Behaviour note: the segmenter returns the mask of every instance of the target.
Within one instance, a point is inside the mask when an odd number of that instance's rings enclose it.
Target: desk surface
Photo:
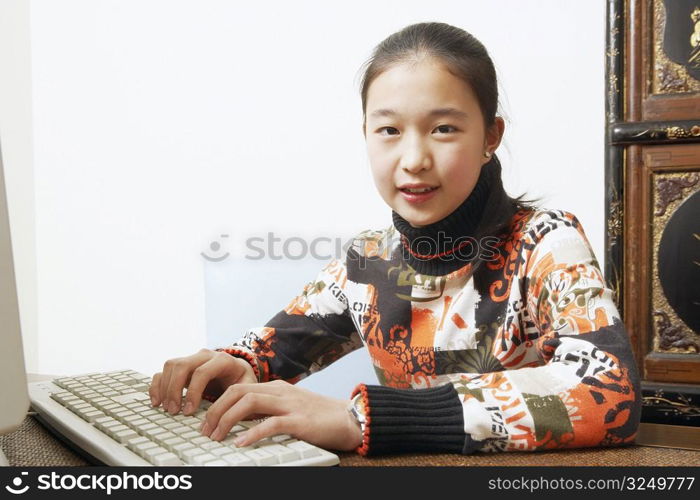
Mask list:
[[[508,453],[463,455],[451,454],[410,454],[376,457],[362,457],[353,453],[339,453],[341,466],[570,466],[700,466],[700,451],[696,451],[638,446],[630,446],[622,448],[566,450],[567,451]],[[10,466],[74,466],[89,465],[86,461],[57,439],[32,417],[27,417],[16,431],[5,436],[0,436],[0,446],[7,456]]]

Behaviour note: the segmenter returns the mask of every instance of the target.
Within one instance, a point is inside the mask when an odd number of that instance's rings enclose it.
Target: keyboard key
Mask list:
[[[189,440],[202,436],[200,432],[196,431],[191,431],[184,433],[180,434],[180,436],[184,439]]]
[[[96,392],[91,390],[84,390],[86,391],[80,390],[82,391],[76,391],[76,394],[80,396],[83,399],[87,401],[94,397],[98,397],[99,393]]]
[[[143,457],[145,454],[147,450],[158,447],[159,446],[155,443],[151,441],[147,441],[147,442],[140,443],[136,445],[135,446],[133,450],[136,453]]]
[[[98,411],[96,408],[91,405],[87,404],[83,405],[85,406],[77,406],[73,409],[75,413],[83,418],[84,418],[84,415],[91,412]]]
[[[184,426],[178,426],[180,427],[174,427],[169,430],[175,434],[180,435],[187,433],[192,432],[192,428]]]
[[[113,435],[124,430],[131,430],[129,427],[119,422],[119,425],[110,426],[107,430],[107,434]]]
[[[160,418],[155,418],[151,420],[154,424],[155,424],[162,427],[166,424],[172,423],[176,423],[171,418],[167,417],[158,417]]]
[[[193,457],[192,462],[192,464],[197,465],[203,465],[211,461],[217,460],[217,457],[209,453],[202,453],[204,454],[199,454]]]
[[[105,415],[102,411],[96,410],[94,411],[85,413],[84,415],[81,415],[84,419],[91,423],[96,421],[98,417],[99,418],[104,417]]]
[[[64,394],[69,394],[69,396],[65,396],[63,397],[63,401],[58,402],[62,402],[64,406],[68,406],[69,403],[76,403],[80,401],[80,398],[77,396],[75,396],[69,392],[68,392]]]
[[[86,403],[80,402],[82,403],[76,403],[70,402],[67,407],[70,410],[75,413],[78,413],[80,410],[85,409],[93,409],[95,408]]]
[[[297,441],[287,444],[286,446],[294,450],[299,452],[303,458],[311,458],[320,455],[320,450],[314,446],[310,444],[303,441]]]
[[[221,459],[217,459],[205,463],[204,465],[207,466],[228,466],[229,464],[225,461]]]
[[[104,422],[96,423],[96,427],[103,432],[109,434],[109,429],[120,426],[124,425],[110,417],[106,417],[110,420]]]
[[[183,456],[184,452],[190,449],[194,449],[195,447],[194,445],[188,442],[184,442],[173,446],[172,451],[172,452],[176,454],[181,458],[183,458]]]
[[[251,466],[255,465],[254,460],[246,456],[241,453],[229,453],[231,454],[224,455],[220,458],[227,463],[232,466]]]
[[[68,391],[64,391],[62,392],[56,392],[52,393],[50,397],[55,400],[59,402],[60,402],[64,401],[66,397],[69,397],[77,399],[77,397],[73,395],[69,392]]]
[[[143,435],[155,440],[159,435],[168,433],[167,432],[167,431],[159,427],[154,427],[143,432]]]
[[[256,449],[254,446],[237,447],[234,445],[230,445],[229,448],[234,452],[242,453],[248,451],[250,451]]]
[[[114,390],[114,395],[104,394],[104,396],[111,397],[112,400],[118,403],[123,404],[136,401],[140,401],[143,399],[139,395],[139,393],[124,394],[120,394]]]
[[[137,445],[145,443],[150,442],[148,439],[142,436],[138,436],[132,438],[128,440],[126,444],[129,449],[133,451],[135,451]]]
[[[177,437],[173,437],[168,439],[162,440],[162,445],[171,451],[173,451],[175,446],[182,443],[187,443],[181,438]]]
[[[121,443],[126,443],[130,439],[137,436],[137,432],[132,429],[127,428],[127,429],[119,431],[113,434],[113,438]]]
[[[157,428],[157,426],[150,422],[142,425],[139,425],[138,429],[140,434],[145,434],[148,430]]]
[[[280,463],[286,463],[291,462],[300,458],[300,454],[298,451],[288,447],[277,444],[273,444],[260,447],[259,449],[275,455]]]
[[[221,446],[217,448],[212,448],[208,450],[211,453],[217,456],[221,456],[235,452],[235,450],[234,450],[229,447],[225,446]]]
[[[149,461],[152,461],[155,456],[163,454],[168,453],[168,450],[163,447],[159,446],[155,446],[157,447],[151,447],[144,451],[144,453],[143,458]]]
[[[219,442],[210,440],[209,442],[205,442],[201,444],[198,444],[201,448],[207,451],[212,452],[210,451],[216,449],[220,448],[227,449],[227,447],[226,446],[222,446]]]
[[[146,421],[140,415],[136,414],[126,415],[122,420],[122,421],[128,424],[139,421],[143,420]]]
[[[103,408],[101,407],[107,404],[111,404],[109,403],[112,401],[107,398],[103,397],[96,397],[91,400],[91,403],[95,406],[101,409]]]
[[[64,388],[66,384],[66,383],[70,381],[70,378],[64,378],[66,377],[62,378],[54,379],[52,382],[56,385],[62,388]]]
[[[243,452],[247,457],[253,460],[258,465],[273,465],[278,463],[277,457],[273,454],[269,453],[262,449],[254,449],[249,451]]]
[[[183,464],[180,459],[173,453],[169,452],[158,455],[153,458],[152,463],[157,466],[175,466]]]
[[[194,447],[183,451],[180,455],[182,460],[189,464],[194,464],[194,458],[198,455],[205,454],[205,451],[198,447]]]
[[[292,437],[286,434],[282,434],[278,435],[275,435],[270,438],[273,442],[278,443],[282,443],[291,439],[292,439]]]
[[[192,438],[189,440],[194,444],[200,446],[203,444],[207,443],[214,443],[219,444],[218,442],[212,441],[209,437],[200,435],[198,437]]]
[[[139,420],[134,420],[129,422],[129,425],[137,429],[139,429],[146,425],[150,423],[148,420],[144,419],[137,419]]]
[[[169,433],[166,429],[160,428],[162,429],[163,433],[157,435],[157,439],[160,441],[164,441],[173,438],[177,437],[174,433],[170,432]]]

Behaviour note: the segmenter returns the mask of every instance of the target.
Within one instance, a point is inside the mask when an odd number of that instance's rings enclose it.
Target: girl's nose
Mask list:
[[[432,166],[432,161],[430,153],[426,147],[419,141],[414,141],[411,143],[406,145],[406,146],[401,157],[400,167],[404,170],[411,173],[416,173],[422,170],[429,170]]]

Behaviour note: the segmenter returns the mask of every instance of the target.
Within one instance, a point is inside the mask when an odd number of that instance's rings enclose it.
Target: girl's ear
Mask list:
[[[503,136],[505,128],[505,123],[502,117],[496,116],[492,125],[486,130],[485,145],[485,150],[493,153],[499,146]]]

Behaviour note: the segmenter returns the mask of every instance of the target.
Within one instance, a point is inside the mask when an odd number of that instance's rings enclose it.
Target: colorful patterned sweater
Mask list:
[[[580,222],[571,214],[560,210],[524,209],[513,214],[509,231],[486,245],[491,251],[479,270],[484,287],[475,287],[474,261],[438,262],[415,251],[419,237],[469,233],[491,186],[481,176],[473,193],[457,211],[432,227],[415,229],[394,212],[394,224],[383,231],[367,231],[359,234],[343,260],[332,260],[299,295],[263,327],[251,329],[226,351],[250,361],[260,382],[281,379],[294,383],[356,349],[368,348],[380,385],[358,385],[353,394],[362,393],[369,416],[363,442],[357,451],[363,454],[430,451],[441,452],[505,451],[623,445],[634,441],[639,421],[641,404],[639,379],[628,337]]]

